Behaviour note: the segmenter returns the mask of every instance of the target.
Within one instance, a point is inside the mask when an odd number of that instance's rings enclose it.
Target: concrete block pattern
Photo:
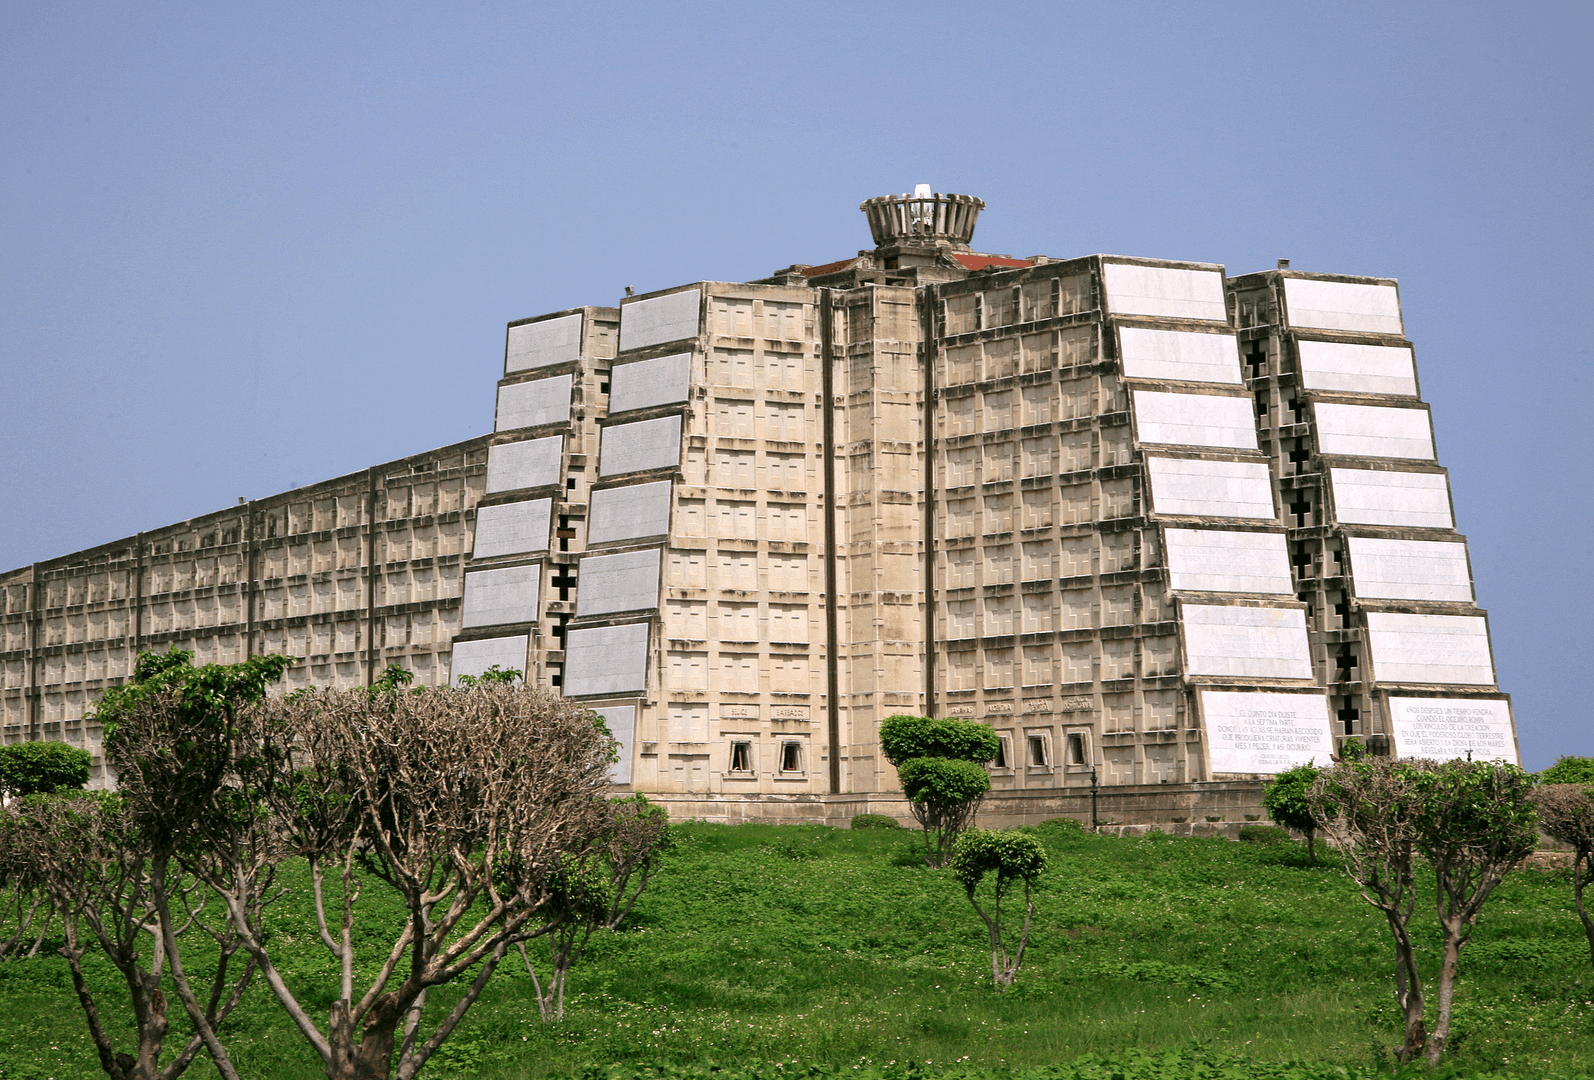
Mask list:
[[[1119,331],[1120,356],[1123,373],[1126,377],[1241,385],[1242,377],[1236,336],[1232,334],[1159,330],[1136,327],[1122,327]]]
[[[701,293],[697,288],[624,304],[621,308],[620,351],[626,351],[698,336]]]
[[[1294,595],[1285,537],[1278,533],[1259,533],[1215,530],[1169,529],[1164,533],[1171,588],[1177,590]]]
[[[1289,325],[1295,328],[1315,328],[1388,334],[1403,334],[1403,328],[1397,290],[1394,286],[1289,278],[1284,278],[1284,287]]]
[[[1486,620],[1480,616],[1461,616],[1367,612],[1368,644],[1373,667],[1373,677],[1380,683],[1423,683],[1465,685],[1493,685],[1494,677]]]
[[[549,548],[552,500],[544,498],[483,507],[477,509],[473,557],[479,559],[545,550]]]
[[[599,460],[599,476],[610,477],[644,470],[680,465],[682,417],[675,415],[626,424],[612,425],[604,429],[601,437]]]
[[[528,638],[525,634],[457,643],[453,646],[449,678],[456,686],[461,675],[477,677],[495,665],[502,670],[513,670],[524,674],[527,668]]]
[[[1251,398],[1171,393],[1137,390],[1132,392],[1137,434],[1141,444],[1165,444],[1250,449],[1257,449],[1255,407]]]
[[[1302,382],[1309,389],[1370,393],[1416,395],[1417,391],[1413,354],[1410,346],[1386,346],[1302,340],[1297,343]]]
[[[665,480],[635,485],[597,490],[592,493],[588,526],[588,542],[593,544],[665,535],[669,530],[672,481]]]
[[[535,621],[537,617],[541,564],[529,565],[467,573],[464,580],[462,625],[466,628]]]
[[[692,353],[680,353],[653,359],[615,365],[610,373],[611,385],[609,407],[610,414],[686,401],[689,393]]]
[[[510,374],[579,359],[581,346],[582,313],[575,314],[508,328],[505,373]]]
[[[1500,760],[1519,766],[1509,701],[1456,698],[1416,698],[1392,696],[1389,700],[1391,729],[1397,758],[1425,758],[1442,761],[1470,757],[1475,760]]]
[[[1304,613],[1301,609],[1213,606],[1184,604],[1180,615],[1185,637],[1186,670],[1189,674],[1258,678],[1311,679],[1313,675]]]
[[[558,484],[560,480],[562,437],[557,435],[544,438],[492,445],[489,451],[486,492],[491,493]]]
[[[1276,520],[1269,470],[1265,463],[1207,461],[1147,456],[1147,466],[1154,514],[1205,516]]]
[[[1350,537],[1348,543],[1355,595],[1365,598],[1471,602],[1474,598],[1465,542],[1456,542]]]
[[[567,633],[563,690],[566,697],[583,697],[642,692],[646,687],[649,623],[638,623],[616,626],[572,630]]]
[[[570,417],[573,378],[570,374],[503,386],[499,388],[495,430],[502,431],[568,421]]]
[[[1350,405],[1316,402],[1313,406],[1316,420],[1319,449],[1326,454],[1423,460],[1434,460],[1434,451],[1430,418],[1426,409]]]
[[[661,552],[658,548],[639,551],[584,557],[580,564],[577,616],[588,616],[615,612],[654,609],[658,607],[660,591]]]
[[[607,729],[619,744],[618,759],[610,769],[610,782],[626,786],[632,782],[632,761],[635,744],[635,706],[613,706],[591,710],[601,717]]]
[[[1327,698],[1321,693],[1284,694],[1232,692],[1201,690],[1200,697],[1213,773],[1273,774],[1310,762],[1328,765],[1334,749],[1329,720]]]
[[[1453,528],[1447,477],[1441,473],[1423,473],[1333,468],[1329,470],[1336,520],[1341,523],[1436,528]]]
[[[1227,321],[1222,273],[1215,271],[1180,269],[1113,263],[1105,263],[1102,268],[1109,312],[1119,315],[1142,315],[1217,321]]]

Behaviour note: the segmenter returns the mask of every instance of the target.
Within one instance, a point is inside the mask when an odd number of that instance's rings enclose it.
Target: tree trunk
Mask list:
[[[1432,1066],[1439,1064],[1450,1029],[1455,981],[1457,973],[1459,953],[1462,946],[1466,928],[1463,920],[1457,916],[1442,920],[1443,936],[1442,958],[1437,991],[1438,996],[1436,1022],[1427,1053],[1428,1062]]]
[[[1425,1019],[1425,999],[1416,965],[1414,948],[1403,924],[1398,923],[1394,914],[1387,911],[1396,946],[1396,986],[1397,1000],[1403,1013],[1404,1043],[1395,1053],[1400,1062],[1416,1061],[1422,1057],[1428,1042]]]
[[[1594,850],[1581,849],[1574,852],[1573,874],[1574,898],[1576,910],[1583,925],[1590,949],[1591,963],[1594,963],[1594,921],[1590,917],[1585,906],[1583,896],[1584,889],[1594,868]]]
[[[1315,868],[1317,864],[1315,853],[1315,828],[1308,828],[1306,831],[1308,841],[1309,859],[1309,865]]]

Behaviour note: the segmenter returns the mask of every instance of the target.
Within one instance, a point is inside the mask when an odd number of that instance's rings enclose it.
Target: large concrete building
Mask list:
[[[900,712],[985,718],[1003,738],[992,805],[1017,818],[1073,809],[1094,781],[1116,799],[1117,817],[1233,810],[1255,803],[1254,779],[1329,753],[1349,736],[1399,756],[1518,756],[1508,698],[1497,688],[1489,646],[1392,280],[1274,271],[1227,280],[1220,265],[1110,256],[1012,259],[970,248],[980,200],[921,191],[864,203],[876,246],[838,263],[792,266],[756,283],[705,282],[509,323],[494,434],[0,576],[4,738],[62,738],[94,745],[80,718],[98,691],[125,678],[138,649],[184,647],[218,662],[274,650],[298,657],[289,685],[360,685],[397,662],[433,684],[500,666],[591,704],[624,744],[615,779],[701,814],[837,817],[890,799],[898,784],[876,745],[879,721]]]

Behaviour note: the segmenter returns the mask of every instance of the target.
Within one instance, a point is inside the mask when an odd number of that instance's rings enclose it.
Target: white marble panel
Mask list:
[[[1257,449],[1255,405],[1251,397],[1234,397],[1135,390],[1132,394],[1138,439],[1143,444],[1165,444],[1228,448]]]
[[[1336,520],[1340,523],[1439,528],[1453,528],[1447,479],[1443,473],[1421,473],[1331,468],[1330,479]]]
[[[619,744],[616,761],[611,768],[610,781],[615,784],[626,785],[632,783],[632,763],[635,741],[635,706],[612,706],[591,710],[601,717],[610,734]]]
[[[1465,542],[1457,542],[1349,537],[1348,542],[1355,595],[1362,598],[1471,602],[1474,598]]]
[[[591,497],[587,539],[590,544],[651,537],[668,534],[671,499],[671,481],[666,480],[642,484],[595,490]]]
[[[1315,328],[1401,335],[1403,331],[1397,290],[1394,286],[1350,283],[1285,277],[1284,285],[1289,324],[1295,328]]]
[[[1103,264],[1104,284],[1110,313],[1121,315],[1142,315],[1227,322],[1222,273],[1217,271],[1180,269],[1107,262]]]
[[[1310,389],[1385,394],[1416,395],[1417,391],[1413,354],[1410,346],[1387,346],[1302,340],[1297,343],[1303,385]]]
[[[652,359],[616,365],[611,369],[610,414],[686,401],[688,397],[692,353],[681,353]]]
[[[693,289],[623,304],[621,310],[620,351],[626,351],[698,336],[701,290]]]
[[[1474,760],[1501,760],[1514,765],[1520,765],[1509,702],[1504,700],[1453,698],[1417,698],[1391,697],[1389,701],[1391,730],[1397,758],[1426,758],[1441,761],[1470,757]]]
[[[505,370],[506,374],[549,366],[579,358],[581,346],[582,314],[577,313],[565,316],[508,328]]]
[[[544,498],[477,508],[473,556],[478,559],[545,550],[549,548],[552,499]]]
[[[528,635],[513,636],[458,642],[453,645],[451,659],[450,678],[456,686],[461,675],[478,677],[495,665],[501,670],[514,671],[524,675],[527,665]]]
[[[1386,683],[1430,683],[1464,685],[1491,685],[1495,681],[1486,622],[1482,616],[1461,616],[1368,612],[1368,640],[1375,681]]]
[[[560,479],[562,436],[556,436],[493,445],[489,450],[486,492],[491,493],[558,484]]]
[[[1320,451],[1325,454],[1427,460],[1434,460],[1434,451],[1429,413],[1426,409],[1351,405],[1317,402],[1313,405]]]
[[[644,470],[678,465],[680,461],[682,419],[679,414],[625,424],[612,425],[603,429],[600,442],[599,473],[601,477],[610,477]]]
[[[1171,587],[1176,590],[1294,595],[1284,534],[1212,530],[1167,529],[1164,537]]]
[[[571,374],[501,386],[498,392],[495,431],[504,431],[552,423],[569,421],[573,380]]]
[[[1239,385],[1242,381],[1237,339],[1232,333],[1207,333],[1162,330],[1127,326],[1118,330],[1123,375],[1128,377],[1176,381],[1204,382]]]
[[[563,689],[566,697],[582,697],[641,692],[646,688],[649,623],[570,630],[567,635]]]
[[[1207,461],[1148,456],[1147,465],[1154,513],[1166,515],[1208,516],[1276,520],[1269,470],[1265,463]]]
[[[540,563],[506,568],[468,572],[464,579],[462,625],[466,628],[535,621],[538,616],[538,601],[541,572]]]
[[[660,549],[649,549],[610,555],[586,556],[580,561],[577,615],[584,616],[658,608],[660,592]]]
[[[1181,609],[1188,674],[1265,678],[1312,679],[1313,673],[1303,610],[1288,608],[1257,608],[1184,604]]]
[[[1213,773],[1275,774],[1302,764],[1329,765],[1333,750],[1327,699],[1321,692],[1294,694],[1233,692],[1202,690],[1200,696]]]

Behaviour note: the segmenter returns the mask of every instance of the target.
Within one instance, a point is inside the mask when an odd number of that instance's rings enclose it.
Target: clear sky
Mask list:
[[[702,279],[749,280],[794,262],[825,263],[870,245],[861,200],[926,184],[986,200],[974,247],[1017,256],[1110,253],[1223,263],[1232,275],[1271,267],[1283,256],[1302,270],[1396,277],[1482,604],[1489,610],[1500,685],[1513,694],[1525,764],[1540,769],[1561,753],[1594,754],[1590,709],[1590,309],[1591,7],[1571,4],[990,3],[838,4],[6,4],[0,75],[0,571],[489,432],[506,321]]]

